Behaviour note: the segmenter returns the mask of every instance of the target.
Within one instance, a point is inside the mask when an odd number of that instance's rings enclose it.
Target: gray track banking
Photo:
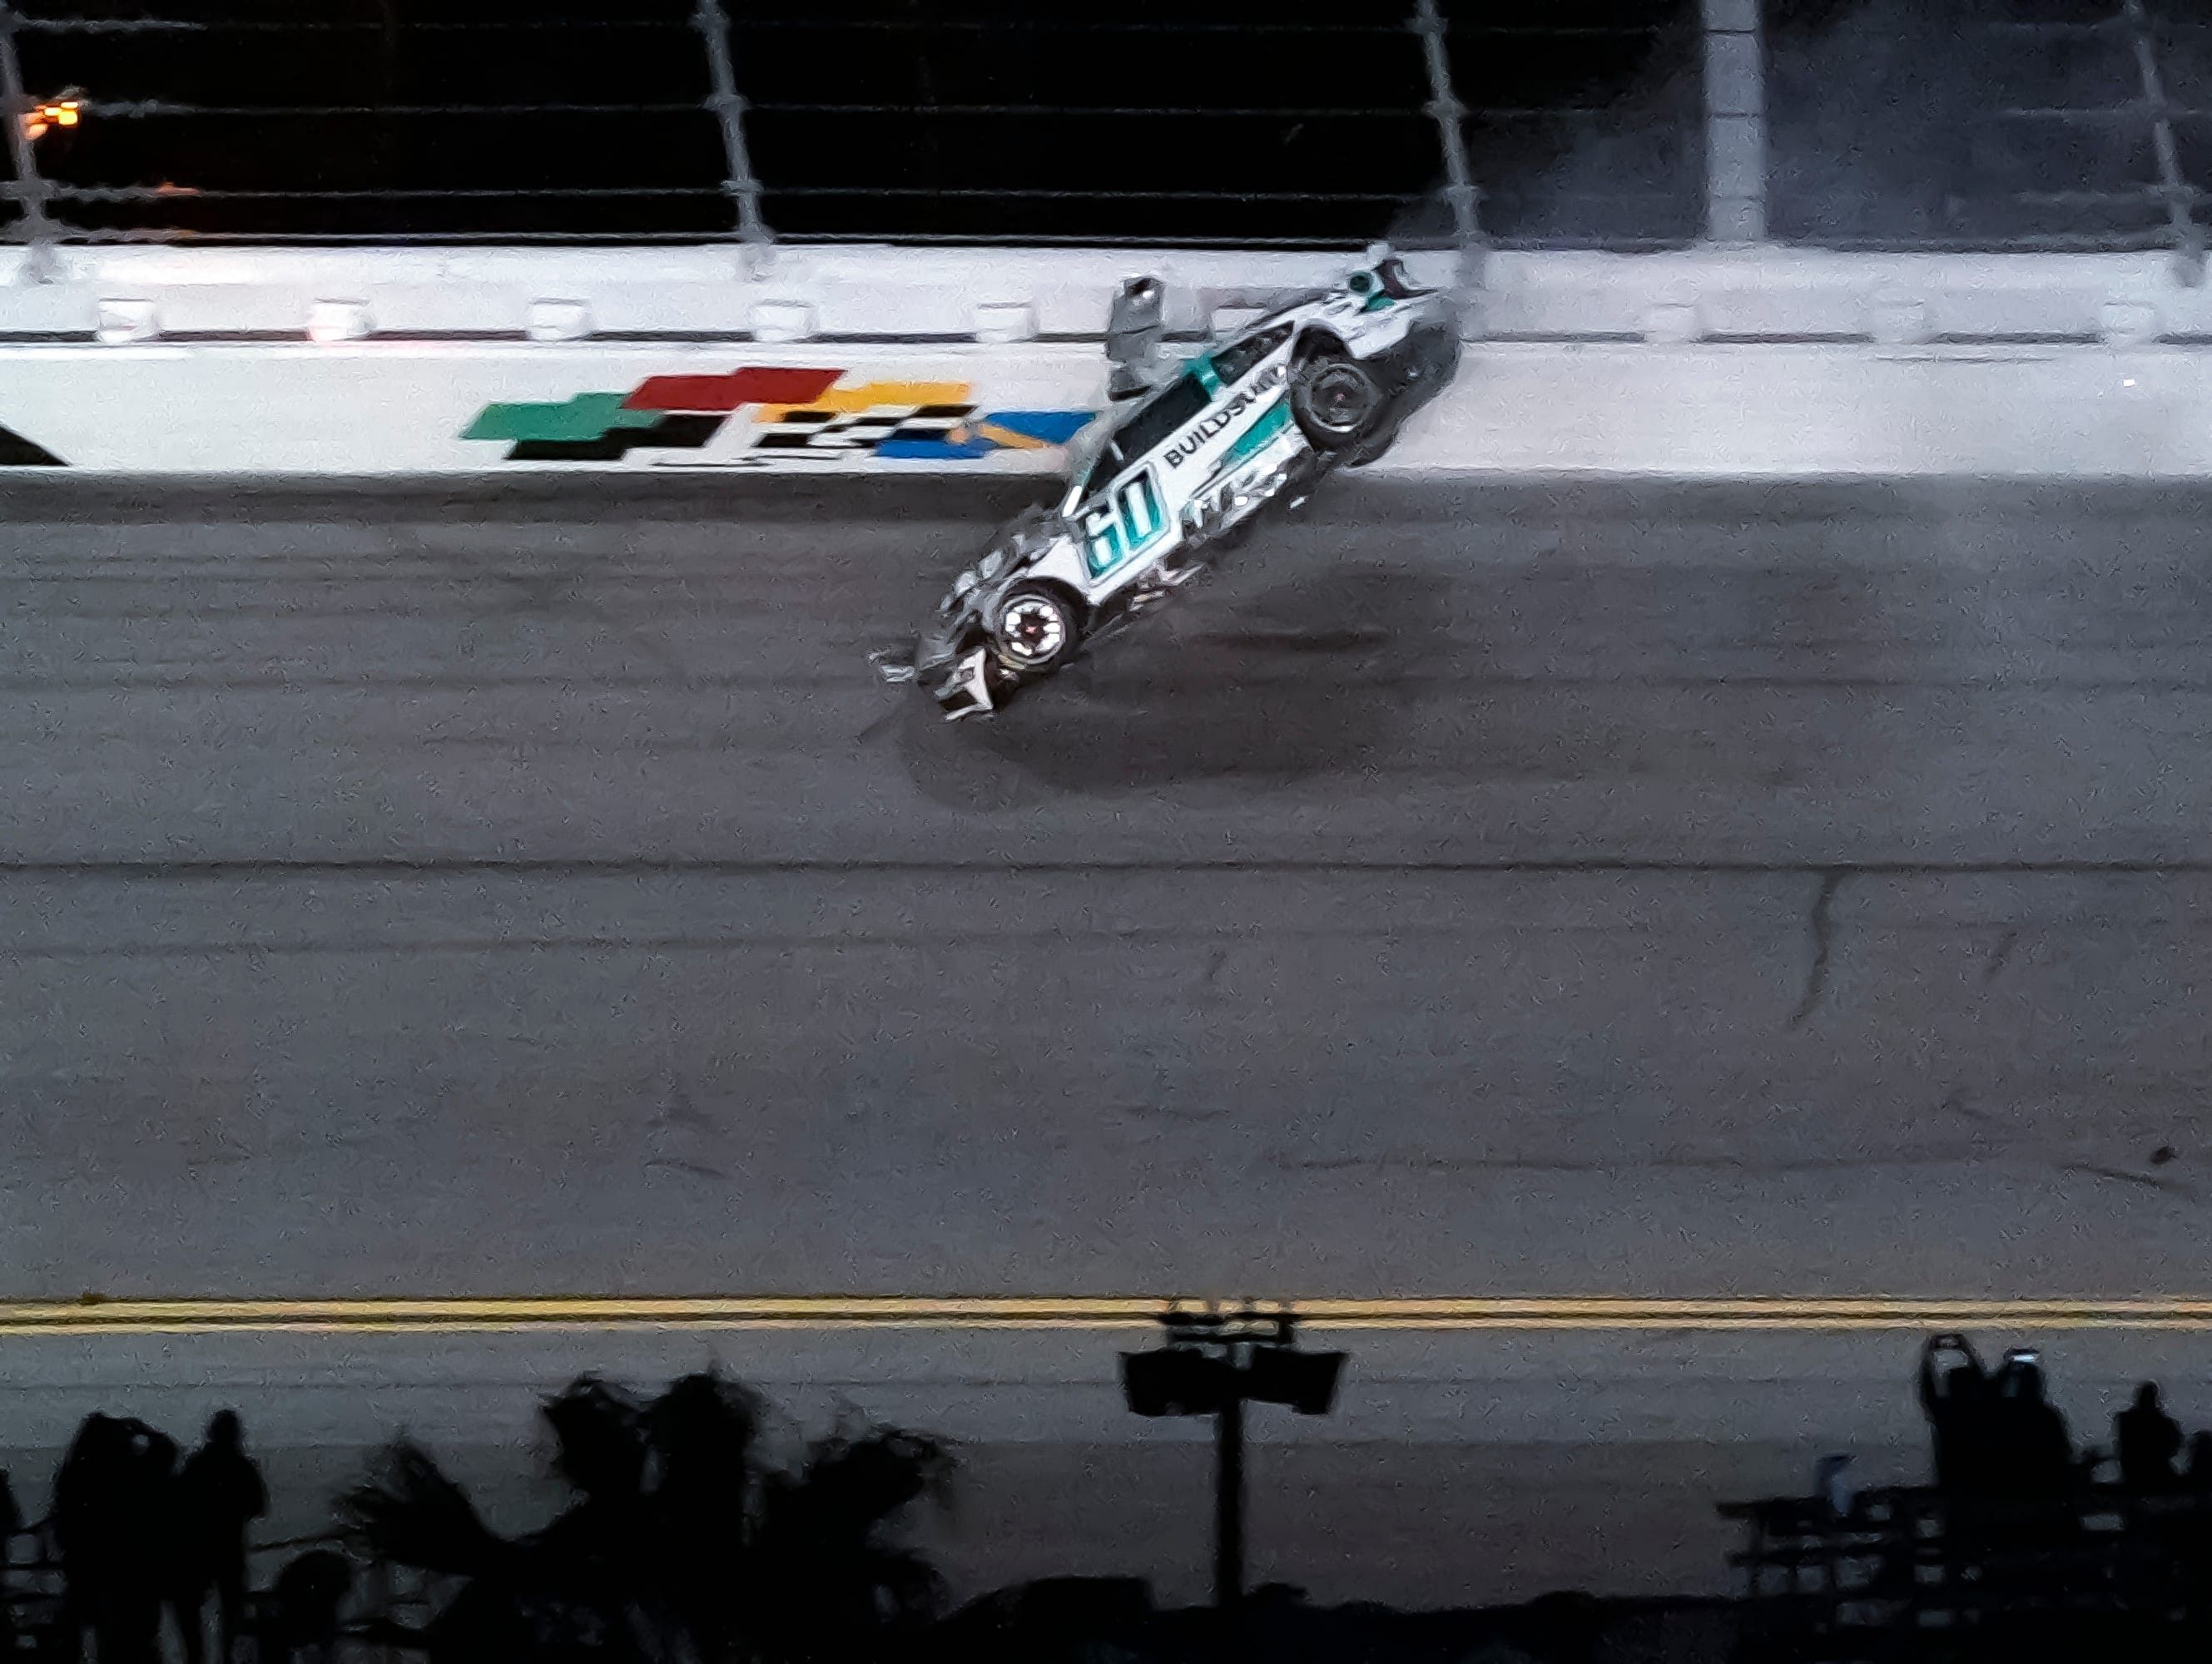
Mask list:
[[[2203,493],[2107,489],[1428,486],[1344,480],[1127,638],[993,724],[951,726],[868,674],[865,651],[908,629],[1020,487],[691,481],[131,494],[12,483],[0,507],[0,1292],[1057,1291],[1839,1293],[2205,1290],[2204,902],[2212,886],[2212,606]]]

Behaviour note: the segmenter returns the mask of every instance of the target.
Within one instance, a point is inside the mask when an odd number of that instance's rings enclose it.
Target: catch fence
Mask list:
[[[9,234],[20,240],[198,243],[828,242],[1328,247],[1388,238],[1403,246],[1650,250],[1723,240],[1877,249],[2168,249],[2199,263],[2212,170],[2212,21],[2192,0],[1399,0],[1389,13],[1301,0],[1127,0],[1091,10],[988,0],[568,0],[526,20],[497,0],[151,0],[159,9],[0,0],[0,97],[11,109]]]

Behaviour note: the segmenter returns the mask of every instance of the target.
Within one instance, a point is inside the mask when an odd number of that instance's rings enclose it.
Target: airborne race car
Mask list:
[[[1386,254],[1328,290],[1296,298],[1184,363],[1156,387],[1097,420],[1072,446],[1069,484],[1056,507],[1030,509],[1004,529],[979,562],[959,574],[909,659],[878,660],[887,679],[921,681],[951,719],[991,713],[1020,687],[1061,670],[1090,642],[1149,608],[1196,573],[1199,551],[1243,530],[1272,501],[1305,490],[1337,465],[1358,466],[1382,454],[1409,414],[1448,384],[1457,367],[1460,343],[1456,314],[1444,293],[1413,285],[1396,256]]]

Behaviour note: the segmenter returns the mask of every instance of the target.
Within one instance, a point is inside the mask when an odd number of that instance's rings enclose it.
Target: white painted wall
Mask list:
[[[1419,417],[1379,471],[1771,477],[1863,475],[2186,478],[2212,474],[2212,348],[2075,346],[1678,345],[1482,343],[1470,346],[1455,387]],[[739,411],[706,452],[634,452],[619,465],[506,464],[503,446],[458,437],[486,403],[564,401],[578,392],[627,390],[650,373],[717,373],[747,364],[842,367],[848,380],[925,379],[966,381],[979,409],[1092,408],[1103,396],[1103,365],[1095,344],[811,345],[417,343],[372,341],[322,344],[0,347],[0,422],[80,469],[117,474],[398,474],[744,465],[752,418]],[[882,463],[861,455],[784,463],[820,470],[1039,471],[1059,466],[1057,452],[1003,452],[977,463]]]
[[[256,332],[302,336],[319,303],[358,303],[379,334],[526,333],[536,307],[578,306],[590,333],[747,337],[771,313],[802,307],[815,330],[826,336],[968,338],[1025,307],[1043,335],[1097,337],[1119,280],[1149,271],[1168,282],[1170,328],[1200,330],[1217,306],[1324,280],[1350,258],[1343,252],[960,249],[778,246],[756,260],[738,247],[313,249],[90,247],[43,251],[0,250],[0,336],[90,336],[106,303],[139,302],[164,334]],[[2166,255],[1863,255],[1761,247],[1650,254],[1501,253],[1492,256],[1470,328],[1489,337],[1927,337],[2212,335],[2212,288],[2179,286]],[[1449,257],[1419,254],[1411,263],[1435,282],[1447,279]]]
[[[550,344],[364,341],[320,344],[0,347],[0,423],[76,467],[118,473],[392,474],[571,469],[740,466],[757,413],[738,410],[706,451],[633,451],[625,463],[602,465],[505,463],[505,444],[459,438],[483,406],[494,403],[562,403],[582,392],[626,392],[653,374],[717,374],[751,365],[843,368],[846,380],[964,380],[982,409],[1095,409],[1104,402],[1104,365],[1097,346],[1037,343],[1012,349],[955,343],[934,347]],[[1003,452],[977,463],[893,464],[825,454],[790,466],[1034,472],[1059,467],[1058,451]]]
[[[2184,479],[2212,475],[2212,349],[1799,347],[1796,346],[1590,347],[1568,346],[1474,348],[1461,380],[1377,470],[1730,478],[1954,477]]]

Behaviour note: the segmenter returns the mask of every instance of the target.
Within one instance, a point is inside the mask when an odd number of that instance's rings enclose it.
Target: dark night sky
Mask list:
[[[1006,0],[731,1],[731,49],[769,223],[790,234],[940,234],[1012,240],[1041,236],[1366,239],[1388,230],[1445,226],[1441,206],[1419,204],[1443,179],[1419,39],[1394,21],[1346,27],[1360,9],[1298,0],[1142,0],[1061,11]],[[241,232],[719,232],[732,225],[717,126],[704,111],[426,116],[391,113],[395,106],[538,104],[696,105],[708,92],[707,60],[686,0],[566,0],[530,10],[477,0],[152,0],[168,20],[319,23],[322,27],[24,37],[26,73],[34,92],[80,84],[94,98],[245,107],[356,106],[362,113],[94,117],[62,147],[42,141],[44,164],[68,184],[270,191],[650,187],[680,193],[630,199],[192,200],[62,206],[79,224],[163,224]],[[1459,0],[1451,51],[1464,102],[1499,110],[1468,127],[1496,228],[1538,235],[1682,238],[1695,233],[1698,176],[1693,0]],[[1604,168],[1551,177],[1593,143],[1614,154]],[[939,194],[1041,190],[1115,193],[1076,198]],[[599,27],[517,27],[531,15],[597,21]],[[1126,196],[1143,191],[1224,192],[1223,200]],[[1015,113],[962,113],[974,105],[1020,106]],[[1198,114],[1109,113],[1170,106]],[[45,15],[87,15],[52,0]]]
[[[789,236],[1358,240],[1443,234],[1443,168],[1418,39],[1386,13],[1311,0],[1139,0],[1057,11],[1025,0],[728,0],[731,49],[769,225]],[[237,235],[718,234],[734,224],[690,0],[135,0],[106,6],[47,0],[33,16],[156,17],[213,27],[21,37],[32,91],[80,85],[95,100],[217,106],[224,114],[94,114],[78,131],[40,142],[41,166],[70,186],[185,186],[202,196],[57,206],[81,227],[172,227]],[[1978,241],[2070,232],[2153,233],[2165,220],[2157,203],[2035,203],[2022,192],[2139,187],[2156,178],[2147,124],[2107,116],[2066,124],[2036,110],[2120,105],[2137,92],[2130,42],[2116,32],[2012,27],[2110,20],[2118,0],[1771,0],[1773,223],[1787,236]],[[1504,240],[1631,246],[1689,241],[1702,228],[1696,0],[1447,0],[1453,63],[1487,232]],[[2212,112],[2205,9],[2199,0],[2157,0],[2172,95]],[[2212,115],[2179,122],[2184,158],[2199,183],[2212,183]],[[467,105],[568,105],[536,113],[407,113]],[[479,191],[476,197],[313,197],[333,191]],[[532,197],[551,188],[659,194]]]

